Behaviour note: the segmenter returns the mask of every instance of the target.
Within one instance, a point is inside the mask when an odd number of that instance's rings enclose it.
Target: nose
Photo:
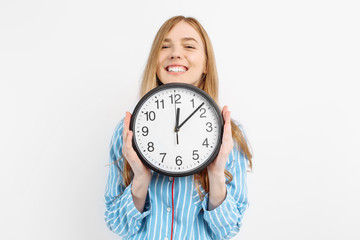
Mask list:
[[[177,47],[173,47],[171,52],[170,53],[169,58],[172,60],[177,59],[181,59],[181,52],[179,48]]]

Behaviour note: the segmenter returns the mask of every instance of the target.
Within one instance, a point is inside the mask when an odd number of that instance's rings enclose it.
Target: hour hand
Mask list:
[[[177,108],[176,115],[176,121],[175,128],[175,132],[178,132],[179,130],[179,122],[180,108]]]
[[[179,126],[178,128],[179,122],[180,108],[177,108],[176,115],[176,122],[175,126],[176,138],[177,144],[179,144],[179,140],[178,136]]]

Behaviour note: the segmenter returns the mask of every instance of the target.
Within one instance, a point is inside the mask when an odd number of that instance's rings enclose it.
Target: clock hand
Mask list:
[[[185,123],[200,109],[204,104],[204,102],[201,104],[188,116],[177,128],[179,130],[184,124]]]
[[[178,124],[179,126],[179,118],[180,112],[180,108],[177,108],[176,115],[176,121],[175,128],[176,136],[177,144],[179,144],[178,133],[179,129]]]
[[[175,131],[178,132],[179,130],[179,122],[180,108],[177,108],[176,114],[176,118]]]

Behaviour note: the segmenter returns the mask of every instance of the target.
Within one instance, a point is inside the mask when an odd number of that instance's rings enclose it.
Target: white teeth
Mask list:
[[[168,67],[168,71],[171,72],[186,72],[186,70],[182,67]]]

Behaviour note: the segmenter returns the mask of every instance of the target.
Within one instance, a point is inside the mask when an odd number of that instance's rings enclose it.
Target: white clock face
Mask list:
[[[217,155],[221,143],[222,127],[222,119],[221,114],[215,103],[194,87],[179,87],[180,84],[167,84],[168,86],[156,89],[153,93],[144,97],[139,103],[134,112],[131,127],[134,133],[133,145],[139,156],[150,167],[156,171],[167,175],[176,176],[183,176],[192,174],[204,168]]]

